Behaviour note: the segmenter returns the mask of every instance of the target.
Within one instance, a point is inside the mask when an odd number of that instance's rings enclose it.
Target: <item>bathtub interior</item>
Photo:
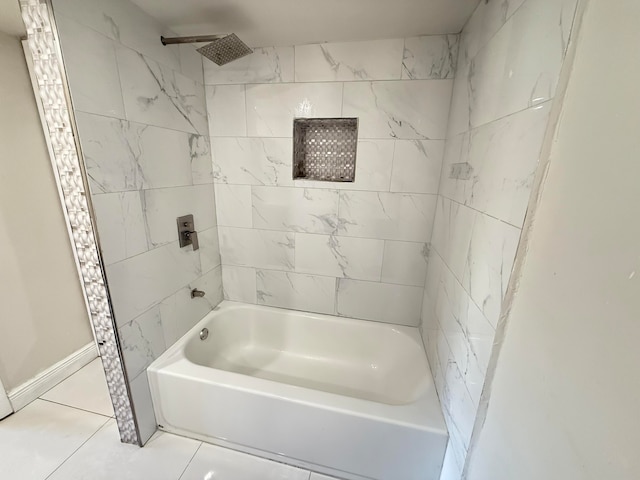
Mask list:
[[[414,402],[431,383],[429,368],[417,329],[407,327],[277,309],[263,308],[258,309],[226,301],[223,315],[214,315],[200,327],[209,329],[209,336],[203,340],[193,333],[184,348],[185,357],[194,364],[277,382],[392,405],[404,405]]]

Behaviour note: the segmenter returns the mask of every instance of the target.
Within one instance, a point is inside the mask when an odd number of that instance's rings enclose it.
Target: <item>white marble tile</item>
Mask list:
[[[256,275],[257,291],[257,300],[258,304],[311,312],[330,314],[334,314],[336,290],[336,279],[332,277],[319,276],[266,270],[258,270]]]
[[[50,474],[100,428],[108,420],[103,416],[38,399],[16,413],[2,420],[0,424],[0,447],[2,451],[0,458],[0,470],[3,478],[28,480],[49,478]]]
[[[222,300],[222,280],[221,267],[213,269],[162,301],[159,306],[162,325],[161,331],[167,347],[172,345],[205,316]],[[191,298],[191,291],[194,287],[205,292],[205,297]]]
[[[466,392],[473,392],[474,406],[478,404],[492,348],[495,333],[494,329],[460,284],[453,276],[449,270],[445,268],[442,273],[438,294],[435,313],[437,317],[465,386]]]
[[[203,273],[203,275],[192,282],[187,286],[191,289],[197,289],[205,292],[205,296],[201,298],[193,298],[194,301],[198,300],[207,305],[211,310],[217,306],[223,299],[222,270],[221,264],[212,270]]]
[[[135,378],[143,371],[160,355],[166,350],[165,341],[163,335],[159,306],[155,306],[125,325],[119,328],[119,334],[122,347],[125,365],[129,378]]]
[[[471,63],[465,63],[461,57],[458,62],[458,64],[452,92],[446,138],[452,139],[455,135],[469,131],[471,129],[470,120],[470,98],[471,94],[469,82]]]
[[[338,231],[340,235],[393,240],[400,240],[420,242],[426,242],[430,240],[437,195],[416,195],[392,193],[341,191],[340,196],[339,214],[340,214]]]
[[[177,48],[180,62],[180,69],[182,74],[201,84],[204,84],[203,67],[203,61],[204,57],[199,53],[197,51],[195,45],[185,44],[180,44],[171,47],[173,48]]]
[[[430,35],[405,38],[402,66],[402,79],[445,79],[454,78],[457,60],[459,35]]]
[[[206,94],[206,103],[210,137],[224,137],[245,136],[247,133],[247,126],[245,96],[245,85],[228,85],[210,86],[208,84],[205,88]]]
[[[202,184],[210,184],[214,182],[211,148],[209,137],[203,135],[187,134],[190,148],[190,158],[192,178],[193,185]]]
[[[204,86],[154,60],[126,47],[118,47],[116,52],[127,120],[191,133],[208,134],[208,127]]]
[[[252,190],[253,202],[253,224],[254,228],[300,232],[329,234],[335,232],[338,224],[338,192],[334,190],[306,189],[287,187],[267,187],[253,186]]]
[[[429,251],[428,266],[425,281],[425,290],[423,299],[422,322],[422,326],[423,330],[431,332],[437,332],[440,328],[436,314],[437,300],[444,268],[447,268],[439,255],[432,247]]]
[[[350,317],[389,323],[413,326],[418,326],[420,322],[423,288],[419,287],[388,284],[347,279],[338,279],[337,304],[337,312],[341,315]]]
[[[296,186],[316,188],[325,188],[355,190],[378,191],[388,191],[391,179],[394,149],[394,140],[383,140],[372,139],[358,141],[357,146],[356,169],[354,182],[325,182],[305,180],[298,179],[294,181]]]
[[[472,74],[469,78],[469,88],[471,93],[470,116],[471,125],[476,127],[526,108],[546,102],[554,97],[560,71],[568,43],[569,34],[573,21],[577,0],[543,0],[534,2],[526,2],[513,15],[500,30],[473,59],[471,68]]]
[[[120,118],[124,118],[125,114],[121,88],[116,60],[115,45],[112,40],[60,14],[57,19],[61,45],[63,50],[65,67],[68,74],[75,110]]]
[[[97,220],[97,227],[100,238],[100,244],[104,262],[108,265],[144,252],[149,249],[142,207],[142,200],[138,191],[125,192],[95,195],[92,200]]]
[[[178,237],[176,223],[177,217],[193,213],[196,232],[209,229],[215,226],[216,220],[214,190],[212,185],[198,185],[196,186],[168,188],[146,190],[142,192],[143,209],[150,246],[155,247],[176,241]]]
[[[252,200],[251,187],[247,185],[237,185],[217,184],[215,188],[215,200],[217,212],[217,222],[219,226],[252,228]]]
[[[151,307],[201,275],[200,257],[199,252],[186,249],[180,249],[177,242],[174,242],[106,267],[106,271],[115,313],[116,322],[121,326],[143,313]]]
[[[435,139],[445,139],[449,107],[454,80],[415,80],[417,81],[352,82],[344,84],[344,101],[342,117],[359,117],[359,138],[366,138]]]
[[[213,158],[215,182],[220,183],[251,185],[273,185],[284,186],[293,185],[292,174],[292,140],[288,138],[252,138],[244,137],[228,138],[213,138]]]
[[[308,480],[310,472],[298,468],[220,447],[203,443],[179,480],[225,479],[242,480]]]
[[[296,272],[375,281],[379,281],[382,264],[384,245],[383,240],[296,233],[296,239],[295,266]]]
[[[495,329],[499,318],[501,307],[510,277],[520,236],[521,230],[517,228],[486,215],[478,214],[474,224],[464,276],[463,282],[476,304],[482,307],[483,313]]]
[[[228,300],[254,304],[257,302],[256,291],[256,272],[254,268],[242,267],[227,265],[222,266],[222,273],[224,294],[224,298]]]
[[[205,77],[205,84],[209,85],[222,84],[247,84],[292,82],[294,77],[294,48],[290,46],[282,47],[266,47],[254,48],[253,54],[241,58],[223,66],[219,66],[209,61],[204,61]]]
[[[476,170],[471,163],[477,161],[478,154],[471,155],[469,144],[470,132],[465,132],[454,135],[445,141],[445,145],[439,190],[439,194],[451,200],[464,204],[466,199],[470,197],[468,192],[472,187],[472,179]]]
[[[136,418],[139,432],[140,439],[143,444],[147,443],[157,430],[157,423],[154,412],[147,372],[143,371],[138,377],[130,381],[130,387],[131,397],[136,414]]]
[[[463,55],[470,59],[474,57],[480,49],[484,47],[491,38],[503,27],[506,22],[521,6],[526,0],[503,0],[499,2],[493,1],[485,2],[481,2],[478,7],[469,20],[462,33],[461,44],[460,48]]]
[[[441,140],[397,140],[395,145],[393,167],[390,188],[391,192],[423,193],[438,194],[445,142]]]
[[[98,0],[53,0],[53,5],[57,22],[59,17],[63,15],[108,37],[114,40],[119,40],[119,35],[118,28],[108,10],[109,6],[125,2],[114,1],[109,3]]]
[[[329,117],[341,117],[342,89],[342,83],[315,83],[289,84],[274,84],[246,85],[247,121],[247,132],[248,136],[269,137],[293,137],[293,118]],[[347,116],[359,116],[357,115],[343,115]]]
[[[77,118],[81,141],[92,193],[97,193],[190,185],[194,183],[211,183],[211,158],[207,137],[84,113],[79,113]]]
[[[132,2],[125,0],[55,0],[54,4],[56,16],[61,13],[107,36],[160,62],[177,71],[180,71],[180,56],[177,46],[165,47],[159,40],[160,36],[167,33],[166,28]]]
[[[302,45],[295,46],[295,81],[300,82],[372,80],[391,80],[400,79],[400,68],[403,52],[403,39],[390,39],[353,42],[336,42],[320,44]]]
[[[477,412],[477,408],[474,404],[466,388],[462,375],[459,371],[455,362],[450,362],[447,366],[445,377],[445,387],[441,396],[443,407],[443,411],[450,437],[450,441],[456,446],[457,451],[456,455],[459,459],[461,464],[463,464],[469,444]]]
[[[386,240],[384,248],[384,260],[382,266],[382,273],[381,282],[424,287],[428,262],[429,248],[427,243],[400,242]]]
[[[209,229],[199,231],[198,235],[200,250],[199,248],[202,272],[207,272],[221,264],[218,231],[217,226]]]
[[[440,480],[460,480],[462,476],[463,465],[459,465],[453,450],[453,448],[449,442],[444,459],[441,473]]]
[[[42,395],[40,398],[53,402],[110,417],[114,415],[113,408],[106,383],[104,370],[100,358],[96,358],[91,362]]]
[[[443,169],[441,193],[516,226],[522,226],[527,207],[550,114],[551,101],[541,105],[496,121],[471,131],[468,137],[463,141],[460,158],[456,158],[455,154],[447,157]]]
[[[283,270],[294,270],[295,238],[293,233],[262,230],[234,228],[230,227],[219,227],[220,241],[220,249],[223,265],[231,265]]]
[[[465,206],[439,195],[438,199],[431,243],[432,248],[435,249],[458,280],[462,281],[468,258],[470,243],[477,212]]]
[[[157,432],[143,448],[117,442],[118,434],[116,422],[112,420],[86,443],[49,478],[53,480],[62,480],[88,478],[99,480],[119,479],[124,480],[134,480],[144,478],[151,478],[159,480],[174,480],[179,477],[195,454],[201,442],[183,437]]]

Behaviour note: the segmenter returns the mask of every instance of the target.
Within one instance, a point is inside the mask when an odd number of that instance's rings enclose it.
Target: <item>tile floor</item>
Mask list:
[[[112,480],[138,480],[142,479],[169,480],[332,480],[328,477],[183,437],[157,432],[143,449],[120,443],[117,429],[100,361],[96,359],[20,411],[0,421],[0,479],[23,480]]]

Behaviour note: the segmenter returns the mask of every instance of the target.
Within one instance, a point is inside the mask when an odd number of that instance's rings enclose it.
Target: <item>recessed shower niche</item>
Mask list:
[[[293,178],[321,181],[344,182],[354,182],[358,134],[358,118],[294,118]]]

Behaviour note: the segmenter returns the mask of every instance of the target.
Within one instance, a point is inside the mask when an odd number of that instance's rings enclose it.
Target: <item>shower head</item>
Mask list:
[[[223,65],[254,52],[249,47],[234,34],[225,35],[181,37],[166,38],[161,36],[161,41],[163,45],[183,43],[190,43],[211,42],[204,46],[197,49],[198,52],[218,65]]]

